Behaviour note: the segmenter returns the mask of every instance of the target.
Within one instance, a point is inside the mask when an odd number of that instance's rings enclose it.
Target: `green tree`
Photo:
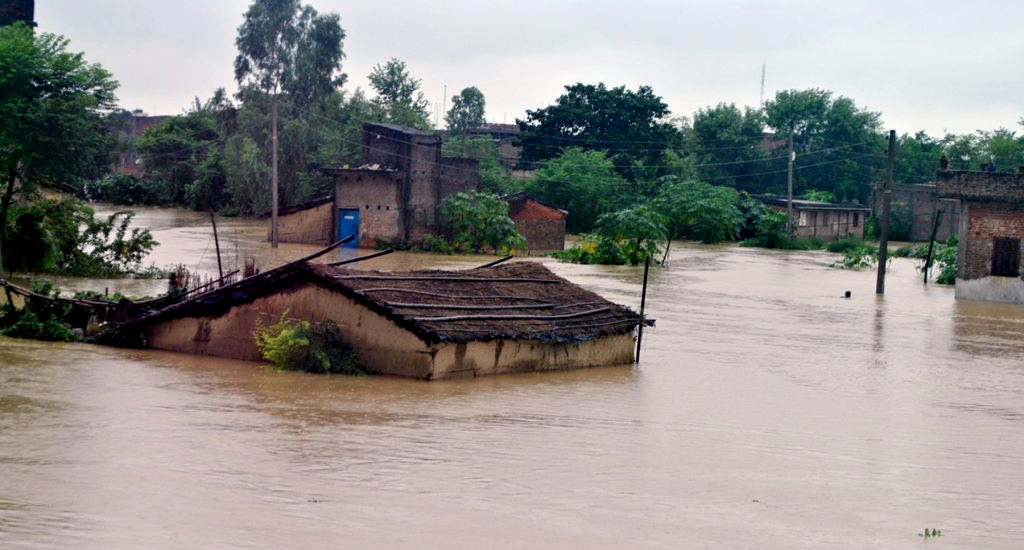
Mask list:
[[[881,133],[880,114],[857,107],[853,100],[842,96],[834,97],[832,92],[818,89],[781,91],[765,105],[766,123],[775,130],[778,138],[786,139],[792,133],[796,158],[794,173],[794,192],[798,194],[809,188],[832,192],[843,202],[855,199],[865,201],[876,178],[880,177],[884,168],[884,139]],[[785,190],[786,167],[785,148],[777,149],[772,189]]]
[[[467,130],[482,126],[485,122],[485,97],[477,87],[466,87],[457,95],[451,96],[452,106],[445,117],[449,133],[453,136],[461,136],[464,140]]]
[[[612,240],[618,247],[624,260],[631,265],[636,265],[659,253],[659,243],[666,240],[668,231],[662,216],[653,206],[644,204],[604,214],[597,219],[595,234],[601,238]]]
[[[684,148],[692,157],[697,165],[696,178],[705,181],[719,181],[723,184],[750,192],[764,192],[764,181],[757,174],[767,169],[767,152],[762,144],[764,124],[763,112],[748,107],[742,110],[734,104],[721,104],[699,110],[694,114],[692,126],[685,132]]]
[[[279,189],[278,136],[278,96],[284,93],[291,108],[298,115],[287,122],[283,129],[283,147],[285,159],[291,159],[283,173],[296,175],[295,164],[305,164],[309,136],[304,122],[309,115],[316,116],[320,102],[344,83],[345,75],[340,71],[343,57],[342,42],[345,36],[337,14],[320,15],[311,7],[302,5],[298,0],[255,0],[246,12],[236,40],[238,51],[234,64],[236,80],[240,86],[239,97],[244,100],[253,99],[266,100],[270,111],[272,208],[296,195],[299,181],[294,177]],[[272,236],[273,246],[277,246],[277,233]]]
[[[147,179],[162,203],[204,209],[219,206],[223,201],[224,186],[222,160],[222,137],[212,113],[201,109],[178,116],[171,117],[151,128],[137,140],[136,146],[144,165]]]
[[[700,240],[707,243],[736,239],[746,219],[738,206],[740,197],[736,190],[729,187],[711,185],[703,182],[690,180],[685,182],[676,181],[663,185],[655,201],[655,206],[665,219],[670,239],[687,238]]]
[[[429,104],[420,89],[421,80],[412,77],[408,71],[405,62],[392,58],[383,65],[377,64],[368,76],[371,86],[377,94],[373,101],[384,110],[387,122],[409,126],[425,130],[430,129],[428,108]]]
[[[567,211],[566,227],[569,232],[579,233],[591,230],[600,215],[609,212],[622,205],[621,201],[626,189],[625,181],[616,171],[611,159],[607,158],[603,152],[572,147],[567,149],[559,156],[545,161],[526,183],[526,189],[541,199]]]
[[[666,120],[670,112],[666,104],[647,86],[641,86],[635,93],[622,86],[608,89],[604,84],[588,85],[578,83],[565,86],[566,91],[553,105],[535,110],[528,110],[526,118],[516,121],[520,128],[519,143],[522,148],[521,160],[527,162],[542,161],[559,156],[563,148],[572,147],[588,150],[605,151],[613,160],[613,164],[624,177],[629,177],[637,162],[649,166],[663,166],[664,151],[679,138],[679,131]]]
[[[82,53],[67,52],[68,41],[63,37],[47,33],[36,34],[21,22],[0,28],[0,194],[0,245],[6,245],[10,211],[16,192],[28,200],[39,183],[57,183],[76,182],[84,177],[97,174],[97,157],[110,150],[111,143],[106,128],[106,118],[114,109],[116,83],[108,72],[98,65],[87,63]],[[0,249],[0,260],[7,255],[17,256],[25,251]]]
[[[905,134],[897,139],[894,162],[894,181],[900,183],[925,183],[932,181],[939,166],[939,161],[944,152],[940,141],[929,136],[922,130],[913,135]]]
[[[525,250],[526,241],[516,230],[514,222],[509,218],[509,205],[496,195],[472,191],[462,193],[455,193],[442,200],[439,213],[447,228],[452,244],[457,250],[478,253],[490,250],[497,252],[519,250]]]

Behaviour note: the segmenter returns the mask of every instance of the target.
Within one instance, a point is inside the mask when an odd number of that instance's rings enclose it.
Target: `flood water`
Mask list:
[[[647,331],[639,365],[430,383],[382,377],[345,378],[267,371],[255,364],[152,351],[0,339],[0,548],[446,548],[665,548],[960,548],[1017,549],[1024,541],[1024,308],[954,301],[952,288],[922,284],[911,260],[895,260],[884,297],[874,296],[875,273],[831,269],[832,254],[678,244],[666,268],[652,268],[648,308],[658,327]],[[151,260],[216,272],[202,215],[153,209],[139,214],[162,244]],[[546,261],[555,272],[622,304],[638,306],[642,268],[568,265]],[[264,268],[316,249],[286,245],[271,256],[258,222],[225,219],[219,226],[229,249],[257,257]],[[487,258],[449,258],[401,253],[365,262],[367,268],[476,266]],[[161,281],[63,281],[61,285],[142,294],[162,291]],[[925,542],[917,535],[926,528],[942,529],[943,537]]]

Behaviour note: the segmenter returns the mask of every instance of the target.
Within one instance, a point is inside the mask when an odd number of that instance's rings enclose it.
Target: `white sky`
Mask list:
[[[781,89],[823,88],[853,98],[858,106],[881,112],[885,125],[902,133],[924,129],[933,135],[1006,127],[1022,133],[1017,123],[1024,114],[1024,6],[1023,0],[974,1],[738,0],[697,1],[519,0],[462,1],[386,0],[305,0],[319,11],[339,13],[345,33],[343,70],[350,76],[347,89],[368,88],[366,77],[374,65],[394,56],[405,61],[432,103],[440,103],[446,84],[449,98],[465,86],[476,85],[486,96],[488,120],[512,122],[530,109],[551,105],[566,84],[604,82],[610,86],[650,85],[676,115],[690,116],[698,108],[721,103],[758,104],[762,63],[767,64],[766,99]],[[42,31],[65,35],[73,48],[111,71],[121,84],[118,95],[124,108],[140,108],[151,114],[178,114],[197,96],[207,98],[217,86],[233,91],[234,40],[249,0],[36,0],[36,19]]]

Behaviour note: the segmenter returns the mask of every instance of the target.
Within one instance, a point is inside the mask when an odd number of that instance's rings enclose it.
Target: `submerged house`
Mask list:
[[[480,189],[479,163],[476,159],[442,156],[440,135],[394,124],[365,123],[362,137],[363,164],[355,168],[336,168],[323,170],[334,179],[334,190],[332,196],[302,207],[290,208],[283,214],[279,213],[279,241],[324,245],[353,234],[358,236],[345,247],[374,248],[378,243],[399,244],[419,244],[426,235],[438,233],[438,207],[444,198],[454,193]],[[318,227],[314,230],[304,229],[310,223]],[[323,229],[329,225],[330,229],[325,237]]]
[[[343,339],[358,353],[369,372],[429,379],[632,363],[635,330],[641,317],[630,309],[608,301],[557,276],[537,262],[522,262],[455,272],[434,270],[403,272],[361,271],[301,261],[259,274],[134,320],[121,330],[135,335],[143,345],[157,349],[246,360],[262,360],[252,335],[258,321],[270,325],[282,316],[313,321],[330,319],[338,324]]]
[[[792,203],[794,216],[793,233],[796,238],[808,238],[815,237],[825,240],[834,240],[846,237],[863,238],[865,222],[870,213],[870,209],[860,204],[848,203],[832,203],[799,199],[794,199]],[[757,196],[768,208],[785,213],[787,209],[787,201],[786,197],[768,196]]]
[[[956,299],[1024,304],[1024,281],[1021,268],[1022,244],[1024,237],[1024,173],[962,172],[946,170],[939,173],[937,183],[941,198],[959,200],[959,241],[956,286]]]
[[[502,197],[510,206],[509,216],[515,224],[517,232],[526,239],[528,252],[532,254],[540,254],[564,249],[565,239],[566,211],[537,199],[526,192],[520,192]]]

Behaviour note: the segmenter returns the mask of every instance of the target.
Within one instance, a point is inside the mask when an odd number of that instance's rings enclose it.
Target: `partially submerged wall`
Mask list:
[[[1024,281],[1021,277],[1020,258],[1024,257],[1021,243],[1024,242],[1024,206],[991,202],[964,202],[961,206],[960,246],[958,252],[958,268],[956,284],[956,295],[958,299],[1024,304]],[[996,240],[1016,238],[1017,258],[1016,276],[1003,276],[993,275],[993,263],[996,259]]]
[[[342,170],[335,172],[335,211],[330,214],[335,216],[338,209],[358,209],[360,214],[359,227],[359,242],[361,248],[373,248],[377,241],[390,242],[401,240],[404,234],[401,213],[401,194],[402,176],[399,172],[387,170],[358,170]]]
[[[187,317],[166,321],[147,328],[146,333],[147,345],[153,348],[188,353],[254,361],[261,361],[262,357],[252,335],[258,320],[265,325],[275,324],[286,311],[289,319],[303,319],[312,322],[330,319],[337,323],[345,341],[358,352],[369,371],[428,379],[432,365],[432,348],[414,335],[381,315],[336,292],[311,284],[302,285],[234,307],[220,317]]]
[[[315,206],[279,214],[278,219],[278,237],[280,242],[327,245],[334,241],[333,236],[333,213],[332,202],[328,201]],[[268,223],[267,240],[271,239],[271,228]]]
[[[432,379],[505,373],[579,368],[631,363],[634,341],[632,332],[602,337],[582,342],[557,343],[538,340],[494,340],[430,345],[412,333],[383,316],[337,292],[309,283],[301,284],[232,308],[220,317],[185,317],[161,322],[146,328],[145,333],[148,347],[186,353],[255,361],[261,361],[262,357],[252,335],[258,321],[265,325],[275,324],[286,311],[289,319],[301,319],[315,322],[329,318],[338,324],[344,340],[358,352],[367,370],[378,373],[426,379]]]

